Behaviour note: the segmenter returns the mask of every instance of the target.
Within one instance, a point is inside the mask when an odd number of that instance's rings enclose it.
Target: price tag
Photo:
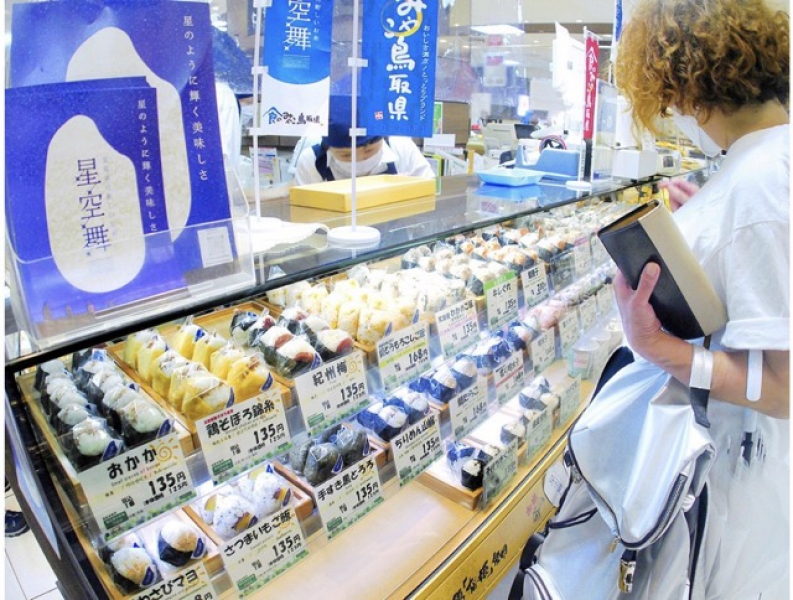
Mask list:
[[[560,290],[572,284],[575,279],[575,266],[574,253],[571,251],[567,251],[562,254],[552,258],[551,269],[553,284],[555,290]]]
[[[550,329],[540,334],[541,335],[531,342],[531,353],[535,375],[539,375],[545,369],[554,361],[556,356],[554,329]]]
[[[377,506],[383,502],[378,466],[373,455],[369,455],[332,478],[316,487],[316,497],[318,510],[328,538],[332,539]]]
[[[547,274],[544,263],[540,263],[521,273],[522,283],[524,294],[524,300],[527,307],[533,307],[546,300],[549,296],[549,290]]]
[[[488,418],[487,400],[487,387],[478,377],[476,382],[468,389],[449,400],[449,409],[454,439],[460,440]]]
[[[606,262],[609,258],[608,253],[600,240],[597,236],[593,236],[591,241],[592,255],[592,260],[594,265],[600,265]]]
[[[225,569],[241,597],[252,593],[308,555],[307,545],[293,508],[289,506],[266,517],[229,541],[219,545]]]
[[[575,411],[581,403],[581,379],[578,375],[560,395],[560,423],[565,426]]]
[[[426,323],[421,322],[400,330],[377,343],[377,354],[380,373],[385,393],[387,394],[404,384],[414,379],[429,368],[430,362],[428,339],[428,328]]]
[[[315,435],[351,415],[359,412],[370,403],[362,352],[357,351],[348,355],[322,365],[295,378],[295,384],[305,424],[310,436]]]
[[[505,446],[503,451],[485,465],[483,477],[483,506],[487,506],[504,488],[515,476],[517,472],[518,463],[517,458],[517,440],[513,439],[510,443]]]
[[[91,510],[105,539],[109,540],[195,498],[196,492],[176,432],[128,451],[78,474],[79,480]]]
[[[436,314],[436,324],[444,357],[448,359],[477,342],[479,338],[479,326],[476,309],[475,299],[467,299]]]
[[[530,459],[538,453],[549,441],[552,430],[551,413],[547,408],[539,412],[526,427],[527,457]]]
[[[518,394],[518,393],[524,386],[525,377],[524,368],[524,363],[522,351],[518,350],[510,355],[509,359],[493,369],[494,380],[497,398],[499,405],[503,405]]]
[[[487,313],[487,322],[489,330],[494,330],[518,318],[517,276],[511,271],[484,285],[484,290],[486,295]]]
[[[606,285],[596,293],[596,300],[599,311],[602,316],[608,313],[612,310],[614,298],[612,285]]]
[[[580,277],[590,272],[591,267],[591,250],[589,241],[585,242],[585,243],[575,246],[573,250],[576,274]]]
[[[292,444],[280,391],[276,389],[270,389],[255,397],[230,407],[221,412],[196,421],[196,428],[201,445],[203,457],[214,484],[219,484],[278,454],[282,454],[288,451]]]
[[[202,600],[215,600],[218,596],[203,563],[199,563],[179,571],[131,598],[130,600],[194,600],[198,598]]]
[[[580,309],[580,313],[582,329],[585,332],[592,328],[595,324],[597,320],[597,305],[595,296],[591,296],[582,302]]]
[[[567,311],[559,321],[558,326],[559,330],[560,342],[562,356],[566,356],[568,352],[579,338],[579,330],[578,315],[576,309],[572,309]]]
[[[391,439],[391,447],[394,459],[395,467],[401,487],[411,481],[421,473],[433,462],[443,455],[443,451],[437,413],[431,413],[395,438]]]

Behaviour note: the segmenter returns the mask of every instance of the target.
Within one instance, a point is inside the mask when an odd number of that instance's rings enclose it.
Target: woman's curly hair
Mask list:
[[[656,119],[673,107],[686,114],[700,114],[705,121],[715,108],[730,114],[744,106],[777,99],[786,107],[789,95],[789,16],[782,11],[774,12],[761,0],[639,0],[619,42],[615,73],[617,86],[632,106],[635,120],[656,134]]]

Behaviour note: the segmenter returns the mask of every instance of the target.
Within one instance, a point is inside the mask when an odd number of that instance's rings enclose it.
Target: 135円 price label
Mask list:
[[[429,465],[443,455],[440,431],[437,413],[432,412],[396,437],[390,441],[396,470],[401,487],[408,483],[429,467]]]
[[[485,289],[487,309],[487,323],[489,329],[494,330],[518,318],[518,305],[517,278],[514,272],[509,272],[486,284]]]
[[[378,366],[385,393],[389,393],[404,384],[414,379],[429,368],[430,363],[428,327],[426,323],[418,323],[400,330],[377,343]]]
[[[452,358],[459,352],[476,343],[479,339],[479,326],[476,309],[475,299],[470,298],[436,313],[436,326],[445,358]]]

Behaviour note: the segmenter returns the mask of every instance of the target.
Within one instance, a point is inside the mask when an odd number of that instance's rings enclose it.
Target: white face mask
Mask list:
[[[381,162],[383,150],[381,148],[378,152],[366,159],[361,161],[357,161],[356,170],[356,176],[366,176],[371,175]],[[335,158],[333,154],[328,152],[328,165],[337,178],[352,178],[352,162],[341,161]]]
[[[675,124],[685,136],[689,138],[694,145],[700,148],[707,157],[713,158],[721,154],[722,148],[717,144],[702,130],[694,116],[686,115],[682,115],[673,109],[673,120]]]

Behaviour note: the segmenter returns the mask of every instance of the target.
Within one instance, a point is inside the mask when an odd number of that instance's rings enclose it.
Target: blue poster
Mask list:
[[[160,154],[156,91],[141,77],[39,85],[6,89],[5,102],[6,185],[5,204],[6,224],[11,256],[19,277],[20,291],[29,318],[35,325],[102,311],[183,287],[185,282],[169,236]]]
[[[168,226],[185,271],[206,267],[201,257],[207,254],[202,245],[208,236],[215,240],[219,231],[232,243],[229,200],[221,147],[213,68],[210,11],[208,3],[165,0],[52,0],[13,5],[10,84],[15,87],[96,79],[142,76],[155,89]],[[202,229],[209,229],[211,234],[202,234]]]
[[[435,89],[436,48],[438,21],[438,0],[429,0],[428,4],[420,0],[374,0],[365,7],[363,23],[363,58],[368,60],[368,67],[362,70],[362,90],[366,91],[360,95],[359,124],[367,129],[367,135],[400,135],[416,137],[428,137],[432,136]]]
[[[316,134],[325,134],[327,130],[328,102],[330,83],[331,38],[333,5],[332,0],[274,0],[265,12],[264,23],[263,66],[268,68],[262,79],[262,106],[261,133],[268,135],[281,135],[302,136],[311,128]]]

